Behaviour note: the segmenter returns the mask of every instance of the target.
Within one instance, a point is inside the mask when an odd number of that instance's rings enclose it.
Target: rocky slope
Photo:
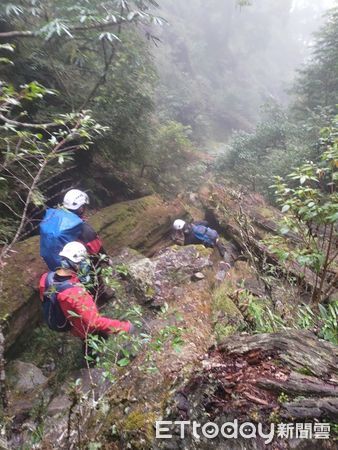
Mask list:
[[[119,203],[103,209],[90,218],[90,222],[103,239],[106,251],[110,254],[115,254],[121,247],[126,246],[141,250],[146,254],[156,249],[156,245],[169,233],[173,218],[184,213],[180,204],[176,202],[166,203],[159,197],[154,195],[138,199]],[[0,321],[4,323],[5,339],[5,347],[7,351],[15,343],[20,346],[20,338],[23,342],[40,319],[40,307],[38,299],[38,284],[41,274],[47,269],[39,254],[39,240],[37,236],[26,240],[15,247],[8,264],[4,269],[2,289],[0,300]]]
[[[301,421],[336,421],[338,392],[337,349],[311,333],[296,330],[295,306],[307,300],[307,287],[311,281],[311,273],[292,286],[280,271],[262,272],[262,262],[269,258],[270,270],[279,264],[262,241],[267,235],[277,233],[279,213],[266,205],[260,197],[218,187],[204,186],[199,194],[184,195],[174,203],[166,203],[154,196],[114,205],[96,214],[92,219],[93,224],[103,237],[107,250],[112,254],[118,282],[115,299],[104,310],[113,316],[134,313],[134,317],[142,326],[136,341],[138,348],[135,358],[118,365],[118,356],[107,347],[96,368],[81,368],[75,364],[76,340],[66,335],[56,337],[40,328],[29,346],[8,366],[9,404],[7,415],[13,418],[9,435],[11,448],[21,448],[27,442],[33,448],[187,449],[214,448],[229,449],[334,448],[334,440],[276,439],[266,446],[260,436],[247,440],[196,439],[190,432],[183,441],[177,429],[173,429],[173,439],[156,439],[155,420],[196,420],[202,423],[213,421],[217,424],[231,420],[271,423]],[[218,252],[201,246],[169,247],[168,233],[172,219],[183,215],[200,219],[205,215],[223,235],[227,251],[224,259],[220,260]],[[37,303],[34,287],[40,268],[36,256],[32,256],[27,278],[29,290],[22,298],[23,305],[33,300]],[[237,219],[244,212],[250,232]],[[6,270],[11,274],[17,261],[13,259]],[[8,334],[9,343],[17,342],[18,335]],[[69,357],[68,367],[59,366]],[[293,275],[297,278],[297,267],[292,267]],[[67,371],[61,378],[60,368]],[[250,252],[257,256],[257,261],[250,256]],[[26,247],[31,256],[29,240]]]

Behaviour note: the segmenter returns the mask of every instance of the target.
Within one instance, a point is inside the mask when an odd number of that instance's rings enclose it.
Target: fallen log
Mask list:
[[[202,369],[196,370],[187,382],[181,385],[166,405],[167,413],[162,420],[178,420],[195,421],[202,425],[212,421],[221,429],[222,424],[237,420],[240,424],[246,422],[257,424],[262,423],[268,429],[272,420],[276,426],[296,422],[306,422],[308,426],[313,426],[319,422],[328,423],[338,421],[338,349],[334,345],[316,338],[311,332],[291,331],[256,335],[239,334],[228,337],[217,347],[210,350],[208,356],[202,362]],[[273,443],[267,445],[258,438],[244,439],[240,437],[230,441],[225,440],[220,436],[216,436],[212,441],[201,437],[198,448],[204,450],[211,448],[224,450],[246,448],[247,450],[289,448],[285,440],[276,438]],[[164,449],[179,448],[180,442],[175,435],[169,444],[163,439],[158,447]],[[187,433],[183,448],[190,450],[194,449],[194,435]],[[185,409],[184,414],[176,405],[177,392],[185,398]],[[325,444],[325,448],[330,449],[336,448],[332,434]],[[309,440],[303,440],[300,448],[322,448],[316,444],[312,447]]]

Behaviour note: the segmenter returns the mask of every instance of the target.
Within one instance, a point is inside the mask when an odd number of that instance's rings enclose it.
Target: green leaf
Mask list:
[[[330,222],[334,222],[338,221],[338,212],[337,212],[332,215],[328,217],[328,219]]]
[[[23,14],[23,9],[20,7],[16,5],[9,3],[6,7],[5,12],[6,10],[6,15],[11,16],[9,15],[14,15],[18,16],[21,14]]]
[[[291,206],[287,204],[285,205],[284,205],[282,209],[282,213],[287,213],[285,212],[289,211],[290,207]]]
[[[285,226],[284,226],[280,228],[280,232],[283,236],[284,235],[288,234],[290,230],[289,227]]]
[[[132,12],[128,13],[127,18],[128,21],[131,21],[134,17],[136,14],[136,12],[134,11],[130,11]]]
[[[31,195],[33,204],[36,206],[44,206],[44,202],[45,200],[43,194],[38,190],[34,190]]]
[[[0,44],[0,49],[3,50],[7,50],[13,52],[14,52],[15,46],[11,44],[7,43],[3,44]]]
[[[13,61],[12,61],[9,59],[4,57],[0,57],[0,64],[5,64],[14,65]]]
[[[124,358],[120,359],[117,363],[120,367],[124,367],[128,365],[130,363],[130,359],[128,358]]]
[[[108,32],[104,32],[99,35],[99,40],[107,39],[108,41],[113,42],[115,40],[121,42],[120,38],[116,35],[113,33]]]
[[[67,313],[71,316],[77,318],[81,318],[81,316],[73,311],[71,310],[67,310]]]
[[[323,319],[327,319],[328,318],[328,314],[327,311],[323,305],[319,304],[318,306],[322,317]]]

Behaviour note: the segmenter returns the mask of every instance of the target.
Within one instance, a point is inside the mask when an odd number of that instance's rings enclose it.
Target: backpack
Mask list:
[[[43,310],[43,316],[45,321],[50,329],[54,331],[63,332],[69,331],[72,327],[69,321],[66,319],[57,299],[57,294],[73,286],[74,285],[67,280],[62,282],[55,282],[54,279],[55,272],[49,272],[46,278],[45,283],[45,292],[43,296],[43,300],[42,304]]]
[[[66,243],[78,240],[82,229],[83,220],[75,214],[69,211],[62,209],[47,209],[46,213],[43,220],[40,225],[40,254],[48,266],[49,270],[53,271],[60,266],[61,260],[59,253]]]
[[[196,225],[192,224],[192,231],[195,237],[204,243],[205,245],[214,246],[217,238],[219,237],[218,233],[214,230],[210,228],[203,225]]]

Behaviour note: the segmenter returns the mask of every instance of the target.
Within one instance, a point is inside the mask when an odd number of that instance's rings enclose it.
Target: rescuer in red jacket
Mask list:
[[[62,267],[53,272],[43,274],[40,281],[40,295],[41,299],[45,304],[50,298],[53,292],[56,297],[57,304],[60,308],[63,320],[68,322],[70,326],[70,332],[75,336],[85,339],[89,333],[94,334],[99,334],[104,337],[117,332],[123,331],[131,333],[133,330],[133,325],[127,321],[121,321],[104,317],[100,315],[94,300],[91,294],[87,292],[83,285],[79,282],[78,273],[81,268],[81,263],[86,260],[87,252],[83,244],[76,242],[70,242],[65,245],[63,249],[59,254],[62,258]],[[49,314],[55,313],[54,309],[50,309]],[[47,282],[51,278],[51,283]],[[63,288],[59,289],[61,285]]]

